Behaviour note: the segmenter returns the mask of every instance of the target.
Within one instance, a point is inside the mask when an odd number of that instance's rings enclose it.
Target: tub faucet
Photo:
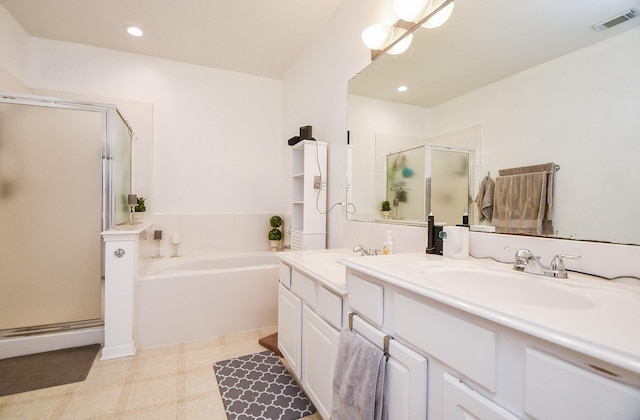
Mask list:
[[[360,255],[366,256],[377,255],[377,250],[375,249],[369,249],[367,248],[363,245],[357,245],[353,248],[353,252],[358,253],[358,252],[362,253]]]
[[[568,278],[568,273],[564,265],[564,258],[579,259],[582,257],[578,255],[570,255],[558,254],[553,257],[549,267],[544,266],[540,261],[540,257],[535,256],[531,251],[525,248],[516,249],[505,247],[505,249],[511,250],[515,250],[515,261],[513,267],[514,270],[540,275],[557,278]]]

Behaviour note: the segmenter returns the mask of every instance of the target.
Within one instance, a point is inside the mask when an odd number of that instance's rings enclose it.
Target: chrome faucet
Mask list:
[[[564,258],[579,259],[582,257],[578,255],[570,255],[558,254],[553,257],[549,267],[544,266],[540,261],[540,257],[535,256],[531,251],[525,248],[516,249],[505,247],[508,250],[515,250],[515,261],[513,267],[514,270],[540,275],[557,278],[568,278],[568,273],[564,265]]]
[[[369,249],[367,248],[363,245],[357,245],[353,248],[353,252],[358,253],[358,252],[362,253],[360,255],[366,256],[377,255],[378,250],[374,249]]]

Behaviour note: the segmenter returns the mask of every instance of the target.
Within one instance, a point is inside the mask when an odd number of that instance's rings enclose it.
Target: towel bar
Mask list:
[[[393,337],[389,335],[385,335],[384,337],[383,335],[383,353],[384,355],[387,360],[389,359],[389,352],[390,342],[393,338]],[[349,330],[353,331],[353,319],[354,315],[358,315],[357,314],[353,312],[349,312],[348,315],[348,326]]]

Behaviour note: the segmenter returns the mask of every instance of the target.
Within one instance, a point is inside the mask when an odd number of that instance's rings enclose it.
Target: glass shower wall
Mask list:
[[[128,222],[130,209],[127,197],[131,190],[131,130],[120,114],[115,111],[115,118],[110,121],[115,127],[115,154],[114,159],[115,163],[114,174],[114,185],[115,191],[114,195],[115,203],[115,223],[116,225]]]
[[[110,166],[107,125],[109,108],[96,105],[49,102],[41,100],[17,100],[0,95],[0,336],[16,335],[16,331],[45,329],[50,326],[79,324],[102,325],[102,245],[100,233],[114,218],[113,214],[105,218],[105,210],[112,200],[108,194],[110,187],[109,174],[105,175],[105,167]]]

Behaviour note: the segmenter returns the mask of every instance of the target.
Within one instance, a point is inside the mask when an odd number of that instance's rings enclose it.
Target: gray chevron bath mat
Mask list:
[[[315,409],[277,356],[271,350],[214,363],[213,366],[228,419],[233,420],[257,419],[272,420],[291,420],[300,418],[314,413]]]

